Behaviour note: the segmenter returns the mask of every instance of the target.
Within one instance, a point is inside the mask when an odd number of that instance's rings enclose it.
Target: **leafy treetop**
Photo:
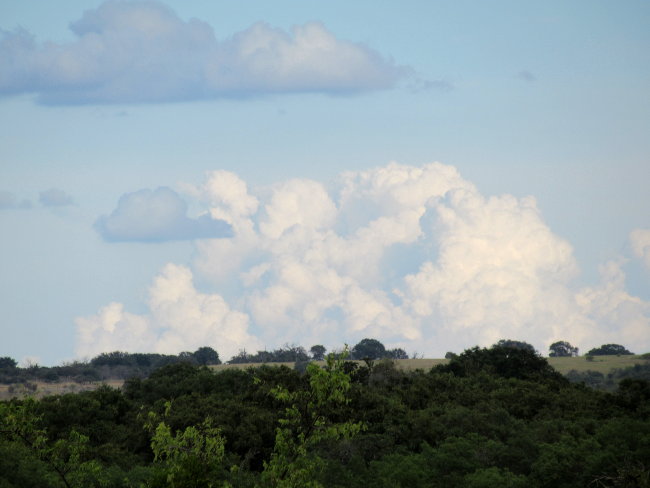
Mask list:
[[[632,355],[633,353],[628,350],[623,346],[618,344],[605,344],[597,348],[592,349],[586,354],[591,356],[602,355]]]
[[[579,350],[577,347],[573,347],[569,342],[565,341],[557,341],[549,346],[549,357],[570,357],[577,356]]]

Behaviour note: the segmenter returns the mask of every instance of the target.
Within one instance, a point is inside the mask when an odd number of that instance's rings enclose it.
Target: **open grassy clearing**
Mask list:
[[[576,357],[570,357],[548,358],[549,363],[558,371],[562,374],[566,374],[572,370],[583,372],[589,370],[599,372],[606,375],[616,369],[620,369],[632,366],[636,364],[646,364],[650,361],[642,358],[638,355],[622,355],[620,356],[593,356],[593,361],[587,361],[586,356]]]
[[[549,364],[562,374],[567,374],[569,371],[574,370],[581,372],[589,370],[596,371],[606,375],[615,369],[620,369],[632,366],[636,364],[646,364],[649,360],[641,358],[639,355],[629,355],[627,356],[594,356],[594,361],[586,361],[585,356],[577,357],[573,357],[547,358]],[[394,361],[397,367],[402,370],[415,370],[420,369],[426,371],[437,365],[449,363],[447,359],[405,359]],[[256,363],[224,364],[210,367],[217,371],[231,368],[246,369],[252,367],[257,367],[263,364],[271,366],[278,366],[283,365],[293,369],[294,362],[284,362],[282,363]],[[362,361],[353,361],[361,365],[366,364]],[[319,364],[324,365],[324,362],[316,362]]]
[[[449,361],[446,359],[405,359],[401,360],[394,360],[395,363],[398,369],[405,370],[412,370],[421,369],[426,371],[439,364],[445,364]],[[238,369],[244,369],[258,367],[262,365],[273,366],[281,366],[283,365],[290,368],[293,368],[295,363],[291,362],[274,362],[270,363],[251,363],[229,364],[214,365],[209,367],[216,371],[235,368]],[[354,362],[360,365],[365,365],[365,361],[355,360]],[[325,365],[325,361],[316,361],[316,364],[323,366]],[[381,361],[375,361],[375,364],[379,363]]]
[[[85,383],[78,383],[69,381],[53,382],[42,382],[38,381],[28,382],[31,388],[19,383],[11,385],[5,384],[0,384],[0,400],[7,400],[18,397],[18,398],[30,396],[39,399],[51,395],[59,395],[69,393],[76,393],[84,391],[89,391],[98,389],[101,385],[107,385],[117,389],[123,385],[124,380],[115,379],[102,381]]]

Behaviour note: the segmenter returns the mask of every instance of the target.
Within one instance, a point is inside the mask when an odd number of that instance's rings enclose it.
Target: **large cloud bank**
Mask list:
[[[162,3],[151,1],[128,2],[112,0],[84,13],[81,19],[69,25],[77,40],[68,44],[36,43],[32,35],[22,29],[5,33],[0,39],[0,94],[36,93],[41,104],[144,103],[227,97],[233,98],[278,93],[314,92],[332,94],[345,94],[392,87],[409,69],[397,66],[367,46],[337,38],[318,22],[295,26],[289,33],[260,22],[224,40],[218,40],[209,24],[196,19],[184,21]]]
[[[486,197],[452,167],[437,163],[416,167],[392,163],[382,168],[342,174],[331,188],[312,180],[289,180],[259,191],[251,190],[235,173],[211,171],[201,186],[186,185],[182,191],[208,207],[211,217],[229,223],[233,231],[232,238],[196,240],[196,257],[190,267],[170,264],[156,277],[150,291],[149,314],[129,314],[120,303],[109,304],[96,315],[78,319],[79,338],[77,353],[86,356],[113,349],[177,352],[211,344],[226,360],[242,348],[253,350],[290,343],[338,346],[368,337],[378,338],[388,345],[435,357],[477,344],[488,345],[501,338],[524,339],[543,351],[555,340],[568,340],[583,350],[607,342],[624,343],[636,350],[650,350],[650,304],[625,292],[625,277],[619,261],[608,262],[601,268],[602,283],[582,289],[573,284],[579,271],[570,245],[546,226],[533,198],[518,198],[508,195]],[[210,290],[199,291],[193,284],[194,277]]]

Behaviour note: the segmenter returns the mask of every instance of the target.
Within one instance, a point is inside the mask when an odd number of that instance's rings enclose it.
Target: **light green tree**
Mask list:
[[[163,421],[155,413],[150,412],[145,427],[153,432],[151,443],[154,459],[162,471],[165,485],[174,488],[226,488],[230,486],[223,478],[223,469],[225,441],[219,428],[213,426],[211,417],[207,417],[199,424],[174,433],[170,427],[165,421],[171,408],[171,402],[167,402]]]
[[[264,470],[261,477],[262,487],[289,488],[321,488],[321,484],[316,480],[317,476],[323,465],[323,461],[314,453],[313,448],[323,442],[350,438],[363,429],[362,423],[346,422],[335,422],[330,419],[333,410],[348,403],[349,399],[347,395],[351,386],[350,376],[344,370],[344,360],[347,355],[347,347],[345,353],[336,357],[332,353],[327,357],[325,367],[321,368],[313,363],[309,364],[307,371],[309,382],[309,389],[291,392],[283,387],[276,387],[271,392],[274,397],[288,405],[276,431],[275,444],[270,460],[264,464]]]
[[[65,439],[50,440],[45,429],[40,427],[41,418],[36,412],[36,401],[29,398],[20,403],[0,403],[0,434],[9,441],[23,444],[38,459],[44,462],[53,475],[54,482],[69,488],[103,486],[102,468],[96,460],[86,460],[88,446],[88,437],[72,430]]]

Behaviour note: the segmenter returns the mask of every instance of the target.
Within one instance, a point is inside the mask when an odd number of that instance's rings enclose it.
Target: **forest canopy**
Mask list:
[[[591,389],[563,378],[534,350],[497,345],[487,348],[472,348],[429,370],[398,370],[392,360],[350,362],[344,353],[330,354],[324,366],[310,363],[304,371],[283,366],[215,370],[187,361],[164,365],[145,377],[128,379],[121,390],[105,387],[82,393],[0,402],[0,487],[15,487],[299,487],[515,487],[644,486],[650,475],[650,382],[642,379],[625,378],[613,394]]]

